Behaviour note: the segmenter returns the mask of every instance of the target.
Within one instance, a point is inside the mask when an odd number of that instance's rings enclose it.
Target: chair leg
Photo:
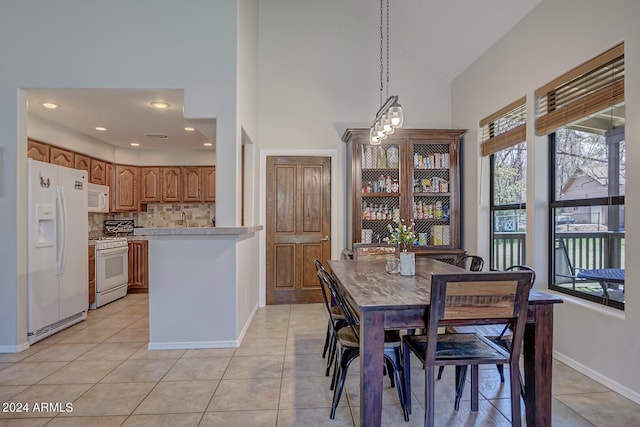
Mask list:
[[[424,422],[425,427],[433,427],[434,425],[435,414],[434,401],[435,401],[434,396],[435,381],[434,377],[435,375],[433,366],[426,366],[425,369],[425,424]]]
[[[504,371],[503,364],[496,364],[496,367],[499,373],[501,381],[501,383],[504,383],[505,379],[504,378]]]
[[[393,351],[385,351],[385,355],[384,355],[389,375],[395,377],[395,382],[399,400],[402,408],[405,421],[409,421],[409,410],[406,401],[406,387],[404,383],[401,360],[401,353],[400,348],[394,348]],[[391,370],[393,371],[393,375],[391,374]]]
[[[444,366],[440,366],[438,370],[437,379],[440,380],[442,376],[444,368]]]
[[[328,352],[329,354],[327,359],[326,364],[325,376],[329,376],[331,366],[334,362],[334,360],[336,353],[337,339],[333,333],[331,333]]]
[[[517,427],[521,427],[521,414],[520,397],[522,392],[521,385],[519,369],[517,365],[518,361],[510,364],[510,385],[511,391],[510,395],[511,405],[512,422],[512,426]],[[516,390],[520,390],[520,393],[514,391]]]
[[[403,357],[402,369],[403,371],[403,383],[405,391],[405,405],[407,409],[409,414],[411,414],[411,390],[410,367],[410,359],[411,351],[406,343],[403,345],[403,349],[402,353]]]
[[[327,330],[325,340],[323,349],[322,358],[325,358],[327,351],[329,347],[329,344],[331,332],[331,323],[330,325],[331,319],[329,319],[328,322],[327,326]]]
[[[455,366],[456,373],[455,377],[456,391],[454,406],[454,410],[459,410],[459,406],[461,398],[463,394],[464,389],[466,380],[466,376],[468,365]]]
[[[339,371],[340,371],[339,377],[336,385],[335,385],[333,397],[332,406],[330,415],[330,419],[334,420],[336,410],[343,390],[348,369],[350,364],[359,354],[359,350],[350,349],[343,352],[341,358]]]
[[[394,375],[391,374],[394,370],[393,365],[391,361],[387,359],[385,359],[385,365],[386,375],[388,375],[390,380],[390,387],[395,387],[396,383],[395,385]]]
[[[478,411],[479,397],[479,369],[478,365],[472,365],[471,368],[471,411],[476,412]]]

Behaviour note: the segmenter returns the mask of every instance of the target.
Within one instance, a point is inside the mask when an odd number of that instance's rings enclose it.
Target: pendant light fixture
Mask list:
[[[387,100],[382,104],[384,86],[383,75],[385,62],[383,54],[385,51],[383,48],[385,40],[384,26],[384,19],[385,15],[383,7],[384,0],[380,0],[380,100],[381,106],[377,112],[370,130],[370,143],[373,145],[378,145],[391,134],[398,128],[402,127],[404,121],[402,108],[398,100],[398,95],[393,95],[389,96],[389,49],[390,42],[389,33],[389,0],[386,0],[386,90]]]

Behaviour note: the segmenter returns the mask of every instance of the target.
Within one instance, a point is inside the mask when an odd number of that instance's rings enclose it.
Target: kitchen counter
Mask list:
[[[253,234],[263,229],[263,226],[259,225],[258,226],[236,227],[185,227],[163,228],[134,228],[134,235],[139,236],[225,236]]]

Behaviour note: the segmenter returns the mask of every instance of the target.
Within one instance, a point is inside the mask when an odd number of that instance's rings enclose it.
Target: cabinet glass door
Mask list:
[[[360,186],[361,200],[361,243],[382,243],[384,239],[390,235],[388,225],[400,218],[401,210],[400,197],[401,193],[400,170],[400,149],[399,144],[385,144],[374,146],[361,144],[361,163]]]
[[[446,143],[413,144],[413,164],[412,189],[413,218],[419,246],[450,246],[452,241],[450,217],[451,209],[450,174],[450,144]]]

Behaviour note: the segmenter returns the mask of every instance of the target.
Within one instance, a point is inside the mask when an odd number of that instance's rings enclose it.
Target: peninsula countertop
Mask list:
[[[253,234],[263,229],[263,225],[258,225],[254,226],[232,227],[193,227],[143,228],[134,228],[134,235],[139,236],[217,236],[244,235]]]

